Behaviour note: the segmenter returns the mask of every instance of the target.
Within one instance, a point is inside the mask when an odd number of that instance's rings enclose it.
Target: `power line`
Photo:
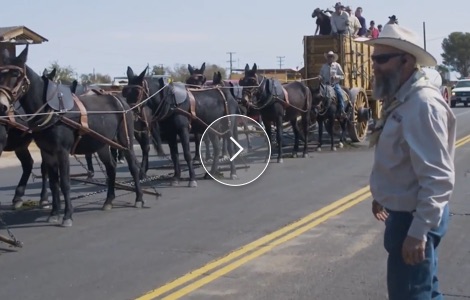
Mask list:
[[[284,56],[277,56],[277,57],[279,61],[279,69],[282,69],[282,60],[286,57]]]
[[[236,54],[236,52],[228,52],[225,54],[229,54],[230,58],[230,60],[226,62],[229,62],[230,64],[230,74],[232,74],[233,68],[233,62],[234,62],[232,58],[233,54]]]

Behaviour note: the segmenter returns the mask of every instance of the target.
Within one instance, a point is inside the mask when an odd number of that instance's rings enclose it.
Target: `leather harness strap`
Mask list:
[[[290,104],[289,101],[288,93],[286,89],[282,86],[282,89],[284,94],[285,100],[287,104]]]
[[[190,105],[190,112],[193,117],[196,117],[196,101],[194,96],[190,90],[188,89],[187,91],[188,93]]]
[[[86,109],[83,104],[75,94],[73,94],[73,99],[80,111],[80,123],[83,127],[88,128],[89,128],[88,121],[88,117]]]

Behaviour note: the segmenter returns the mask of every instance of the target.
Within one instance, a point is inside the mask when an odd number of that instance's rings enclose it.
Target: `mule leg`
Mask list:
[[[327,132],[329,133],[330,137],[331,149],[332,151],[336,151],[337,150],[335,145],[334,142],[334,125],[335,117],[333,114],[330,118],[329,116],[329,120],[327,128]]]
[[[94,177],[94,169],[92,157],[92,154],[85,154],[85,158],[87,166],[88,172],[89,173],[88,176],[89,179]]]
[[[144,205],[143,194],[141,186],[140,177],[141,172],[139,172],[138,162],[131,142],[131,146],[127,151],[123,151],[123,154],[127,162],[129,170],[133,179],[134,183],[135,190],[136,196],[135,200],[134,207],[138,208],[142,208]]]
[[[270,144],[272,148],[272,131],[271,122],[267,120],[263,120],[263,122],[265,126],[265,130],[268,137],[268,139],[270,143]],[[265,162],[269,161],[267,157]]]
[[[62,227],[71,227],[73,223],[72,217],[73,213],[73,208],[70,197],[70,168],[69,151],[62,149],[57,153],[59,162],[60,182],[60,188],[64,197],[65,206],[64,211],[64,215],[62,223]]]
[[[291,119],[290,122],[293,130],[294,136],[294,143],[292,155],[294,158],[298,157],[299,144],[300,138],[300,134],[297,126],[297,122],[296,119]]]
[[[318,118],[317,120],[318,128],[318,145],[316,149],[316,151],[321,151],[323,138],[323,131],[324,123],[322,118]]]
[[[112,202],[115,198],[115,186],[116,170],[117,162],[114,157],[112,149],[117,150],[106,146],[97,151],[97,153],[99,158],[104,165],[106,171],[107,179],[107,196],[102,208],[104,210],[108,210],[112,209]]]
[[[339,148],[343,148],[344,146],[346,130],[346,127],[347,119],[342,119],[344,120],[340,120],[341,132],[341,134],[338,146]]]
[[[40,165],[42,181],[40,197],[40,204],[39,202],[40,207],[45,208],[49,208],[48,194],[47,190],[48,172],[48,170],[46,164],[42,158],[41,167]],[[43,153],[41,150],[41,157],[43,157]]]
[[[209,137],[207,136],[209,135],[205,135],[203,140],[205,144],[205,148],[206,152],[205,155],[205,159],[208,160],[211,158],[210,146],[211,142]],[[219,152],[220,155],[220,150]],[[220,147],[218,148],[220,149]],[[220,146],[220,143],[219,144]]]
[[[180,177],[181,173],[179,161],[179,157],[177,139],[176,133],[167,133],[167,138],[170,151],[170,156],[173,163],[174,169],[174,175],[171,182],[171,186],[178,186],[179,184]]]
[[[150,144],[150,135],[148,131],[144,129],[144,131],[139,134],[138,133],[139,138],[136,138],[141,148],[142,152],[142,158],[140,170],[140,176],[139,176],[141,180],[145,178],[148,171],[149,158]]]
[[[243,118],[243,127],[244,129],[247,142],[248,151],[249,150],[253,149],[252,148],[252,146],[250,138],[249,133],[248,134],[249,129],[248,127],[246,118]]]
[[[195,173],[193,165],[191,158],[189,130],[187,127],[183,127],[178,133],[179,137],[180,138],[183,150],[183,154],[188,167],[189,176],[189,180],[188,187],[197,187],[197,182],[195,178]],[[180,169],[179,172],[178,176],[180,176]]]
[[[277,162],[279,163],[283,163],[283,148],[282,150],[283,144],[283,127],[282,129],[283,114],[282,114],[278,116],[276,122],[276,131],[278,147],[278,157]]]
[[[195,154],[193,160],[194,161],[200,161],[200,147],[201,135],[197,133],[194,133],[195,147]],[[181,143],[182,144],[183,144],[182,140]],[[207,150],[206,151],[207,153]]]
[[[22,207],[23,203],[22,197],[24,196],[27,183],[31,174],[34,163],[33,159],[27,147],[23,147],[14,151],[18,159],[20,160],[23,172],[19,182],[16,188],[14,197],[12,201],[14,209],[18,209]]]
[[[308,156],[308,138],[309,134],[308,132],[309,128],[310,112],[311,111],[307,111],[302,117],[302,121],[303,131],[305,134],[304,141],[303,158],[307,158]]]
[[[210,172],[213,176],[218,177],[223,175],[219,173],[218,167],[219,165],[220,151],[220,139],[218,135],[212,132],[211,132],[207,134],[213,146],[213,159],[211,168]],[[206,179],[207,177],[207,173],[205,177]]]
[[[61,207],[60,198],[59,175],[59,171],[58,158],[48,153],[44,153],[43,156],[47,170],[47,172],[49,179],[49,186],[51,191],[52,199],[52,208],[49,216],[46,222],[53,223],[59,223],[59,216]]]

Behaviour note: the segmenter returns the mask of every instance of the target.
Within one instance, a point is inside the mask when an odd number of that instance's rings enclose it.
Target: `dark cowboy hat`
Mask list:
[[[345,6],[340,3],[342,2],[337,2],[334,7],[335,8],[339,7],[340,8],[344,8]]]

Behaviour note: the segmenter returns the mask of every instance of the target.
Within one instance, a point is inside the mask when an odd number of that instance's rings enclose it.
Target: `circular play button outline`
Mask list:
[[[244,186],[253,182],[259,178],[266,171],[271,159],[271,144],[267,133],[263,126],[255,120],[245,115],[237,114],[230,114],[218,118],[209,125],[205,130],[199,142],[199,153],[200,161],[206,173],[210,175],[214,180],[224,185],[233,187]],[[205,164],[205,156],[203,156],[203,147],[205,150],[204,139],[209,129],[210,131],[212,126],[221,120],[228,117],[246,118],[247,122],[247,127],[255,127],[257,132],[259,128],[264,135],[261,137],[265,139],[264,143],[267,145],[268,154],[261,171],[251,179],[246,182],[242,182],[243,179],[240,175],[239,170],[237,170],[238,179],[224,179],[232,183],[225,182],[211,174]],[[231,137],[232,141],[228,140],[227,141],[233,143],[233,156],[228,160],[235,160],[241,156],[246,150],[245,148],[241,148],[241,145]],[[225,158],[219,158],[219,168],[224,162]],[[239,131],[238,135],[240,141],[240,136],[245,136],[245,134]],[[211,151],[213,155],[213,146],[210,142]],[[220,141],[221,148],[223,144],[222,138]],[[250,151],[254,151],[256,147],[252,147]],[[250,152],[243,155],[248,156]],[[258,147],[261,149],[265,145]],[[252,135],[249,139],[253,139]]]

